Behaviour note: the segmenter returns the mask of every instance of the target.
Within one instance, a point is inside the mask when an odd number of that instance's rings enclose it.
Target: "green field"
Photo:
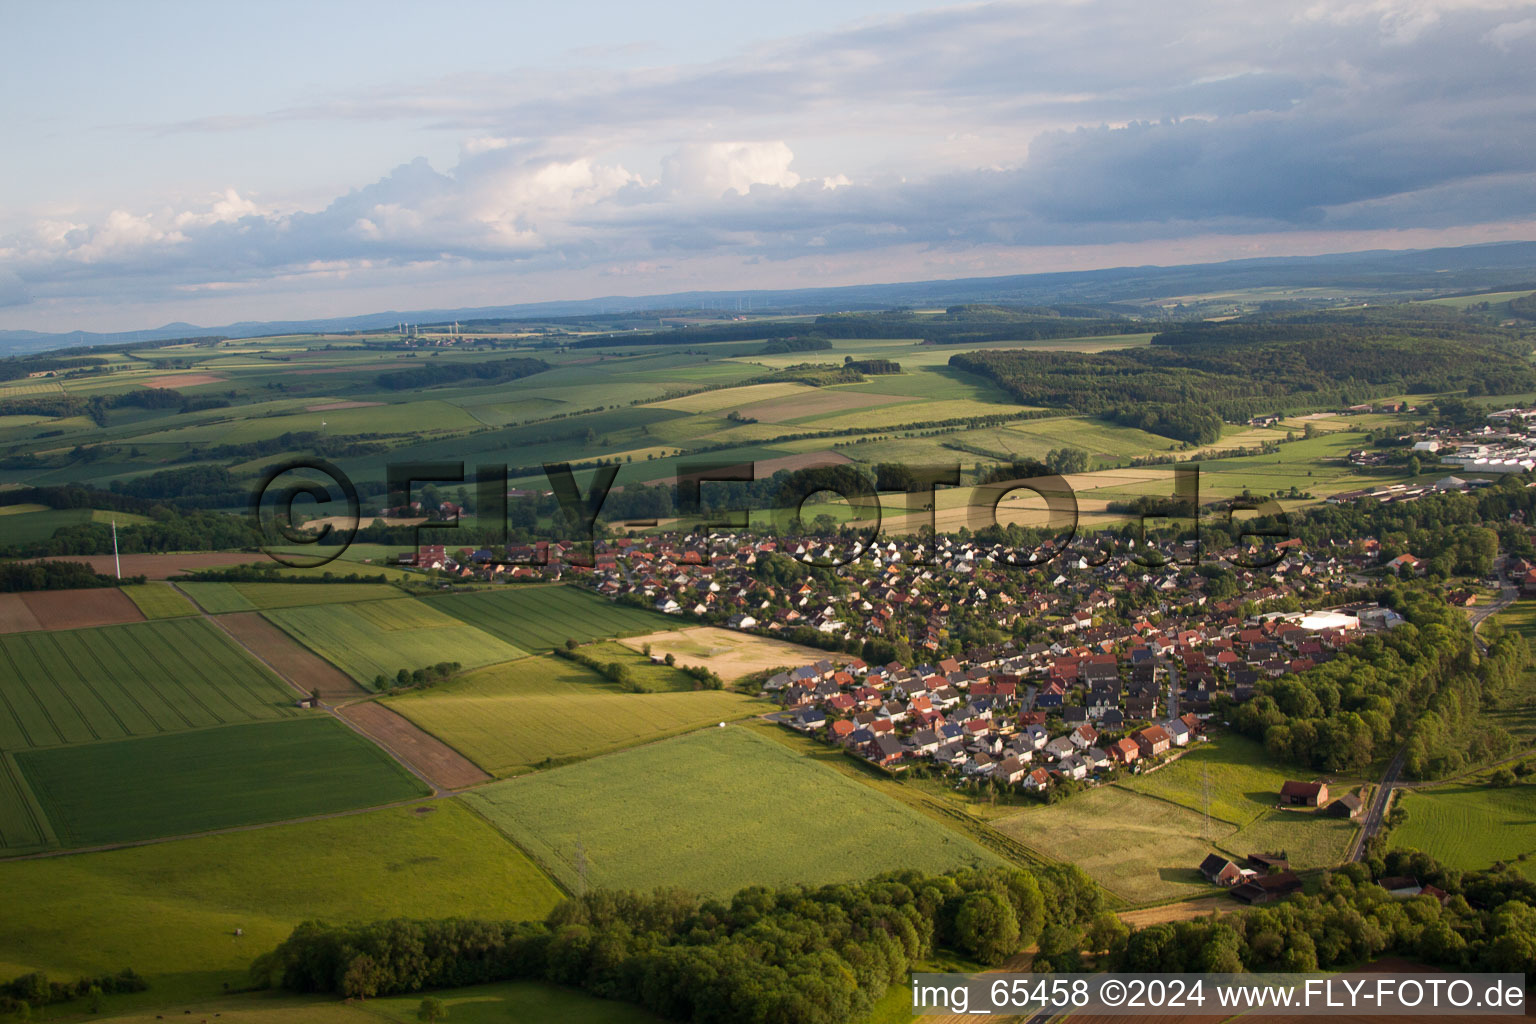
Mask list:
[[[764,710],[760,703],[733,692],[711,690],[641,693],[628,692],[589,669],[551,654],[481,669],[439,686],[388,700],[390,706],[465,755],[490,774],[503,776],[619,749]],[[611,652],[615,658],[642,661],[633,651]],[[692,680],[673,670],[665,670],[688,681]],[[651,671],[636,665],[636,673]]]
[[[1359,828],[1358,822],[1321,813],[1274,809],[1244,827],[1234,834],[1219,841],[1217,845],[1234,858],[1244,858],[1255,853],[1284,852],[1294,868],[1303,869],[1338,866],[1346,859],[1349,848]]]
[[[578,843],[584,855],[588,885],[646,889],[665,884],[723,896],[749,884],[770,886],[854,880],[899,867],[937,872],[967,864],[996,864],[997,858],[961,834],[840,773],[824,768],[771,740],[737,727],[712,729],[474,790],[463,797],[568,885],[579,884]]]
[[[576,587],[539,585],[443,596],[431,600],[429,605],[526,651],[540,652],[563,646],[568,638],[584,643],[590,640],[647,633],[678,627],[677,620],[648,610],[616,603]]]
[[[1389,845],[1399,848],[1414,848],[1430,854],[1448,866],[1463,869],[1484,869],[1499,860],[1517,864],[1528,877],[1536,878],[1536,861],[1519,859],[1536,853],[1536,784],[1524,783],[1505,788],[1482,785],[1448,785],[1429,789],[1401,791],[1396,804],[1407,812],[1407,820],[1389,832]]]
[[[1197,869],[1202,860],[1236,830],[1231,825],[1212,818],[1208,834],[1203,814],[1112,785],[1085,791],[1057,804],[1032,808],[992,821],[993,827],[1046,857],[1076,864],[1108,890],[1134,904],[1210,893],[1211,888]]]
[[[298,715],[292,691],[275,675],[236,646],[216,628],[200,618],[180,618],[84,630],[38,632],[0,636],[0,672],[12,680],[0,693],[0,749],[11,750],[109,740]]]
[[[561,1024],[657,1024],[661,1019],[632,1004],[600,999],[582,992],[541,983],[513,982],[445,991],[437,994],[445,1004],[450,1024],[511,1024],[515,1022],[557,1022]],[[415,1024],[421,995],[373,999],[369,1007],[387,1019],[402,1024]]]
[[[327,716],[294,721],[247,724],[161,736],[19,752],[15,761],[65,847],[127,842],[334,812],[408,799],[429,792],[424,785],[380,749]]]
[[[383,601],[363,601],[350,604],[273,609],[264,613],[268,619],[360,682],[370,685],[377,675],[394,676],[401,667],[412,670],[442,662],[458,662],[467,669],[521,658],[526,652],[437,609],[437,601],[430,604],[410,599]]]
[[[177,584],[185,591],[206,611],[212,614],[316,605],[339,604],[373,600],[384,600],[402,597],[401,591],[389,585],[368,583],[269,583],[189,582]]]
[[[32,796],[30,789],[24,781],[12,755],[0,751],[0,851],[21,852],[44,848],[56,842],[56,838],[46,817]]]
[[[1132,791],[1165,800],[1197,812],[1204,813],[1207,784],[1209,791],[1209,812],[1213,817],[1237,826],[1248,825],[1277,806],[1281,786],[1289,777],[1284,769],[1270,766],[1271,759],[1260,743],[1234,733],[1223,733],[1202,744],[1196,744],[1176,760],[1146,774],[1126,777],[1119,784]]]
[[[148,619],[174,618],[198,614],[198,608],[183,594],[170,584],[162,581],[154,581],[141,585],[133,585],[120,588]]]
[[[224,985],[243,987],[250,961],[283,940],[294,926],[307,918],[340,921],[460,915],[512,920],[541,919],[562,894],[513,844],[455,800],[441,800],[405,807],[99,853],[0,863],[0,891],[29,896],[9,901],[0,919],[0,979],[39,969],[59,978],[119,970],[130,964],[151,981],[151,991],[110,1005],[163,1005],[172,1000],[217,997]],[[307,1024],[313,1017],[295,1016],[292,1024]]]

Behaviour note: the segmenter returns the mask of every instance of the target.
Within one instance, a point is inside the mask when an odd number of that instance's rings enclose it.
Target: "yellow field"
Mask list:
[[[727,681],[772,668],[801,666],[829,656],[826,652],[782,641],[715,627],[696,627],[622,639],[618,642],[638,651],[650,643],[653,655],[673,654],[679,663],[686,666],[705,666]]]
[[[651,404],[656,407],[694,413],[723,411],[753,403],[786,398],[818,390],[807,385],[791,382],[750,385],[704,392],[678,398],[662,400]]]

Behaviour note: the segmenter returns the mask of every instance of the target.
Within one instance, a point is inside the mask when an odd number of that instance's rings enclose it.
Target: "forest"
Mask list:
[[[1179,440],[1206,444],[1219,436],[1221,420],[1242,422],[1254,416],[1305,409],[1336,408],[1386,395],[1468,389],[1475,393],[1505,393],[1536,388],[1536,369],[1529,364],[1530,343],[1511,332],[1485,325],[1377,311],[1373,318],[1310,314],[1183,325],[1156,335],[1148,347],[1093,353],[1050,351],[990,350],[953,355],[950,365],[994,380],[1018,402],[1097,415]]]

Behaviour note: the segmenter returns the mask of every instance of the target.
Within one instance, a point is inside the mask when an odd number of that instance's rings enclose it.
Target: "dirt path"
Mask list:
[[[434,795],[487,781],[491,778],[466,758],[408,720],[370,699],[369,692],[328,662],[313,654],[256,612],[211,615],[206,612],[202,615],[251,655],[289,684],[298,694],[307,697],[317,688],[321,693],[321,709],[385,751],[432,790]]]
[[[310,651],[257,612],[238,612],[230,614],[206,616],[212,623],[269,666],[305,696],[318,689],[323,701],[336,702],[367,696],[368,692],[335,666]]]
[[[415,768],[440,790],[456,790],[490,781],[491,777],[454,749],[423,730],[414,723],[375,700],[364,700],[350,703],[336,709],[337,715],[400,760]]]

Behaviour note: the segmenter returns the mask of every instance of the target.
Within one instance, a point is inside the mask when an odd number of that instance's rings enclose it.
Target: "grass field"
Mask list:
[[[1233,857],[1246,857],[1254,853],[1284,852],[1294,867],[1301,869],[1337,866],[1345,860],[1350,845],[1359,827],[1358,822],[1334,817],[1324,814],[1274,809],[1217,843],[1219,847]]]
[[[388,700],[388,705],[459,751],[490,774],[504,776],[611,751],[765,710],[763,705],[735,693],[710,690],[643,693],[628,692],[581,665],[549,654],[482,669],[431,689]]]
[[[158,845],[37,860],[0,862],[0,891],[30,894],[26,900],[9,901],[0,921],[0,979],[39,969],[61,978],[133,967],[152,982],[149,993],[111,1002],[111,1006],[154,1005],[219,996],[224,983],[241,988],[251,960],[283,940],[294,926],[306,919],[340,921],[461,915],[513,920],[541,919],[561,897],[559,890],[514,845],[455,800],[443,800],[322,820],[188,839]],[[278,1019],[307,1024],[316,1018],[298,1015]],[[247,1019],[224,1012],[223,1021]]]
[[[173,618],[198,614],[198,608],[181,593],[167,583],[157,581],[141,585],[126,586],[121,589],[148,619]]]
[[[1225,733],[1195,746],[1175,761],[1147,774],[1127,777],[1119,784],[1131,791],[1158,798],[1201,813],[1205,810],[1204,795],[1208,781],[1210,798],[1209,810],[1212,816],[1237,826],[1247,825],[1275,808],[1278,802],[1280,786],[1290,777],[1285,769],[1271,766],[1269,757],[1261,744],[1240,735]]]
[[[1000,863],[995,857],[964,836],[837,772],[822,768],[777,743],[737,727],[704,731],[471,791],[465,798],[569,885],[577,884],[578,843],[585,859],[588,884],[646,889],[667,884],[723,896],[751,883],[769,886],[860,879],[898,866],[938,872],[959,865]]]
[[[327,716],[294,721],[238,725],[163,736],[19,752],[15,760],[64,846],[83,846],[127,842],[347,810],[427,795],[427,788],[380,749]]]
[[[177,584],[185,591],[206,611],[212,614],[316,605],[342,604],[360,601],[383,600],[402,597],[402,592],[394,587],[380,584],[308,583],[189,582]]]
[[[528,652],[549,651],[571,639],[581,642],[672,628],[676,621],[658,613],[613,602],[590,592],[570,586],[514,586],[493,591],[448,595],[430,600],[431,606]]]
[[[294,694],[271,672],[244,653],[215,628],[201,619],[181,618],[87,630],[38,632],[0,637],[0,670],[12,680],[0,692],[0,749],[12,750],[118,739],[298,715],[292,704]]]
[[[349,1003],[326,997],[298,996],[275,991],[217,998],[164,1009],[163,1014],[150,1010],[119,1014],[113,1010],[114,1001],[108,1000],[108,1016],[94,1019],[123,1024],[147,1024],[168,1018],[206,1021],[216,1017],[223,1024],[414,1024],[424,993],[372,999],[364,1003]],[[562,1024],[655,1024],[659,1019],[632,1005],[601,999],[580,991],[534,982],[509,982],[430,993],[444,1002],[451,1024],[519,1024],[523,1022],[558,1022]]]
[[[1528,877],[1536,878],[1536,861],[1518,859],[1536,853],[1536,785],[1525,783],[1505,788],[1487,786],[1455,785],[1400,792],[1397,802],[1407,813],[1407,820],[1389,832],[1389,844],[1393,847],[1418,849],[1457,869],[1487,869],[1496,859],[1517,864]]]
[[[385,601],[363,601],[350,604],[273,609],[264,613],[268,619],[363,684],[371,684],[377,674],[393,677],[400,668],[415,669],[442,662],[459,662],[467,669],[520,658],[526,652],[437,609],[437,601],[429,604],[409,599]]]
[[[1205,818],[1194,811],[1111,785],[1084,792],[1058,804],[1027,809],[991,822],[999,831],[1047,857],[1076,864],[1107,889],[1135,904],[1202,894],[1211,888],[1197,870],[1202,860],[1236,830],[1231,825],[1212,819],[1209,838],[1205,834]]]

